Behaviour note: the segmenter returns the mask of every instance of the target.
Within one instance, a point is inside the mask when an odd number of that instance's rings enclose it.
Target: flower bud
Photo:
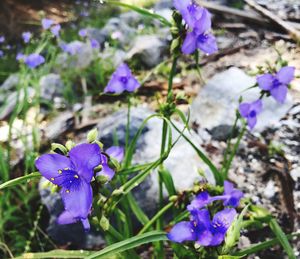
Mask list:
[[[75,145],[75,144],[72,140],[68,140],[65,145],[65,146],[69,152]]]
[[[104,184],[109,181],[109,178],[107,176],[103,175],[99,175],[97,176],[96,177],[96,181],[101,184]]]
[[[65,146],[62,145],[57,143],[52,143],[51,146],[51,150],[56,153],[58,152],[63,154],[66,155],[68,151]]]
[[[109,229],[110,225],[109,221],[103,214],[100,220],[100,225],[103,230],[106,231]]]
[[[94,129],[88,132],[87,137],[87,141],[90,143],[92,143],[96,141],[98,137],[98,132],[97,128]]]

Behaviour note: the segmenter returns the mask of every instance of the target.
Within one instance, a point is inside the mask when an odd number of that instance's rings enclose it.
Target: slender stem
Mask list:
[[[226,164],[223,175],[225,181],[228,177],[228,172],[238,148],[241,140],[245,133],[246,129],[247,126],[245,122],[244,123],[243,127],[234,146],[232,151],[231,151],[229,159]]]
[[[131,103],[131,96],[129,95],[127,99],[128,100],[127,113],[127,119],[126,130],[125,145],[125,150],[127,151],[129,143],[130,131],[130,119]]]
[[[159,211],[158,212],[157,214],[152,217],[150,221],[146,224],[144,226],[140,231],[138,234],[140,235],[141,234],[145,233],[155,222],[156,221],[174,205],[173,202],[171,202],[169,203]]]

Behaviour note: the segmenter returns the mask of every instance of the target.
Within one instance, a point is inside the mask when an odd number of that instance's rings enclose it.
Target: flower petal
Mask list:
[[[212,241],[214,237],[211,231],[209,230],[205,230],[198,233],[198,238],[196,242],[197,243],[203,246],[210,246]]]
[[[250,103],[241,103],[239,106],[239,111],[242,117],[246,118],[248,116],[250,109]]]
[[[192,201],[190,205],[187,206],[187,210],[190,211],[196,209],[200,209],[204,207],[210,203],[212,202],[210,195],[209,196],[208,192],[204,191],[197,195],[193,201]]]
[[[287,67],[282,67],[277,74],[276,77],[279,81],[281,83],[287,85],[294,79],[295,69],[295,67],[289,66],[285,66]]]
[[[174,0],[173,3],[174,7],[180,12],[187,10],[187,8],[190,2],[190,0]]]
[[[191,33],[188,33],[184,41],[181,49],[184,54],[192,54],[196,49],[196,43],[197,39],[195,34],[193,32],[189,32]]]
[[[85,144],[80,144],[71,149],[69,153],[70,157],[71,160],[74,165],[79,176],[83,177],[87,182],[90,182],[93,176],[93,169],[101,163],[101,152],[100,148],[98,144],[89,144],[83,143]]]
[[[66,157],[62,155],[56,154],[46,154],[41,156],[35,161],[35,165],[41,174],[50,181],[55,184],[59,184],[60,180],[55,178],[60,177],[60,175],[59,171],[64,169],[67,168],[72,168],[72,164],[69,158]]]
[[[184,222],[180,222],[173,226],[173,227],[171,230],[167,235],[168,239],[174,242],[181,243],[185,241],[194,241],[196,238],[191,222],[183,221]]]
[[[224,206],[228,206],[237,207],[239,204],[240,200],[244,195],[242,191],[235,189],[237,190],[232,191],[230,194],[230,198],[225,200],[224,202]]]
[[[274,79],[273,75],[272,75],[268,73],[257,77],[257,81],[260,88],[264,90],[270,90],[272,88]]]
[[[114,177],[115,173],[116,172],[107,165],[108,164],[103,164],[102,166],[102,170],[95,175],[97,176],[102,175],[107,177],[108,179],[108,181],[112,179]]]
[[[201,8],[202,10],[201,18],[199,19],[195,25],[197,32],[197,34],[201,34],[205,33],[210,30],[212,25],[211,24],[211,15],[209,11],[205,8]],[[198,11],[199,13],[199,10]]]
[[[216,42],[216,38],[211,34],[207,34],[204,36],[199,35],[200,39],[200,41],[198,37],[197,44],[197,48],[198,48],[204,52],[206,54],[212,54],[218,51],[217,43]],[[205,37],[205,39],[203,38],[200,37]]]
[[[139,89],[140,84],[133,76],[129,78],[127,83],[126,85],[126,89],[128,92],[132,92],[136,90],[138,87]]]
[[[64,203],[65,209],[67,211],[77,220],[81,219],[85,219],[89,216],[88,215],[90,212],[92,204],[92,189],[90,185],[90,184],[83,180],[79,181],[78,180],[78,184],[73,184],[70,188],[69,190],[65,188],[62,188],[60,192]]]
[[[247,119],[248,126],[249,126],[251,130],[254,128],[257,122],[257,118],[255,117],[250,117],[250,115]]]
[[[224,182],[224,194],[227,195],[225,194],[230,194],[234,189],[233,183],[230,182],[226,180]]]
[[[77,221],[70,212],[65,210],[65,211],[61,213],[59,217],[57,219],[57,223],[60,224],[71,224],[77,222]]]
[[[113,146],[109,148],[106,151],[107,154],[115,159],[120,163],[123,160],[124,156],[124,148],[117,146]]]
[[[213,228],[214,226],[214,231],[217,235],[217,233],[225,234],[228,229],[231,225],[234,219],[237,214],[236,210],[232,208],[225,208],[224,210],[217,212],[213,218],[212,223]]]
[[[285,100],[287,95],[288,90],[287,86],[283,85],[279,85],[281,86],[276,87],[270,90],[272,91],[270,91],[271,95],[275,98],[274,99],[280,103],[284,103]]]
[[[114,93],[118,94],[122,93],[125,89],[124,88],[124,84],[122,82],[121,83],[117,77],[113,77],[109,82],[107,86],[105,87],[104,92],[107,93]]]
[[[255,101],[252,103],[251,104],[250,110],[252,110],[256,112],[256,114],[257,114],[261,113],[263,106],[262,100],[258,99],[259,100]]]
[[[198,231],[196,232],[202,231],[206,229],[209,229],[211,224],[210,215],[209,211],[206,209],[198,210],[200,209],[197,209],[190,211],[191,216],[190,218],[192,222],[193,222],[196,227]]]

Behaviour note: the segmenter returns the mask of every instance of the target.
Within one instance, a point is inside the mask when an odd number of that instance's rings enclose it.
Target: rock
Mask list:
[[[207,168],[199,158],[191,146],[185,140],[180,139],[171,152],[169,158],[165,161],[165,165],[172,175],[176,189],[180,191],[192,187],[194,182],[201,180],[197,169],[200,169],[207,173],[210,180],[212,182],[211,176]],[[135,154],[133,158],[133,164],[137,163],[141,164],[154,161],[159,158],[161,141],[162,120],[153,117],[146,125],[137,143]],[[100,139],[106,147],[113,145],[113,140],[116,136],[120,145],[124,147],[126,130],[126,110],[121,110],[105,118],[99,122],[98,127],[100,134]],[[141,183],[133,192],[138,202],[144,210],[150,214],[154,212],[157,203],[158,193],[158,188],[157,173],[151,173],[147,180]],[[131,140],[145,118],[153,114],[150,110],[140,107],[131,109],[130,133]],[[201,142],[195,133],[190,134],[186,133],[198,148]],[[172,130],[173,139],[178,138],[178,133]],[[183,128],[182,123],[176,123],[179,128]]]
[[[224,124],[217,126],[211,129],[209,132],[211,135],[213,140],[222,141],[227,141],[230,137],[231,135],[231,133],[233,138],[237,137],[238,133],[238,130],[234,130],[236,131],[232,132],[233,127],[229,125],[222,125]]]
[[[168,9],[172,9],[173,7],[173,1],[171,0],[161,0],[157,2],[154,6],[154,10]]]
[[[17,85],[19,81],[19,75],[17,74],[11,74],[3,83],[0,87],[1,91],[3,90],[4,91],[8,91],[15,90],[15,88]]]
[[[253,101],[259,98],[260,94],[259,88],[254,88],[244,91],[246,89],[254,85],[256,81],[254,77],[250,77],[238,68],[233,67],[223,72],[215,75],[203,88],[193,102],[191,106],[191,122],[195,122],[203,128],[211,129],[223,124],[232,125],[235,118],[235,112],[238,107],[238,98],[242,95],[244,101]],[[283,105],[279,105],[273,98],[264,98],[263,103],[263,112],[258,117],[258,122],[254,130],[262,131],[267,127],[278,125],[279,121],[293,105],[290,94],[288,96],[286,101]]]
[[[168,48],[167,42],[162,40],[156,35],[141,35],[136,38],[131,49],[129,51],[127,55],[127,59],[133,59],[134,62],[140,66],[141,65],[146,67],[147,68],[151,68],[161,63]]]
[[[41,77],[39,83],[40,85],[41,97],[49,101],[55,99],[53,98],[58,96],[61,97],[63,92],[64,85],[61,79],[60,75],[51,73],[47,75]]]

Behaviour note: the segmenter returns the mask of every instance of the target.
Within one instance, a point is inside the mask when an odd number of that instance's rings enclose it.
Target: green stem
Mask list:
[[[232,151],[231,151],[229,159],[226,164],[223,174],[224,181],[225,180],[228,178],[228,172],[231,165],[234,157],[236,153],[239,146],[240,142],[246,131],[247,124],[246,126],[246,124],[245,121],[242,129],[234,146]]]
[[[138,234],[140,235],[141,234],[145,233],[155,222],[156,221],[174,205],[173,202],[171,202],[168,204],[159,211],[158,212],[156,215],[152,217],[150,221],[146,224],[144,226],[140,231]]]

